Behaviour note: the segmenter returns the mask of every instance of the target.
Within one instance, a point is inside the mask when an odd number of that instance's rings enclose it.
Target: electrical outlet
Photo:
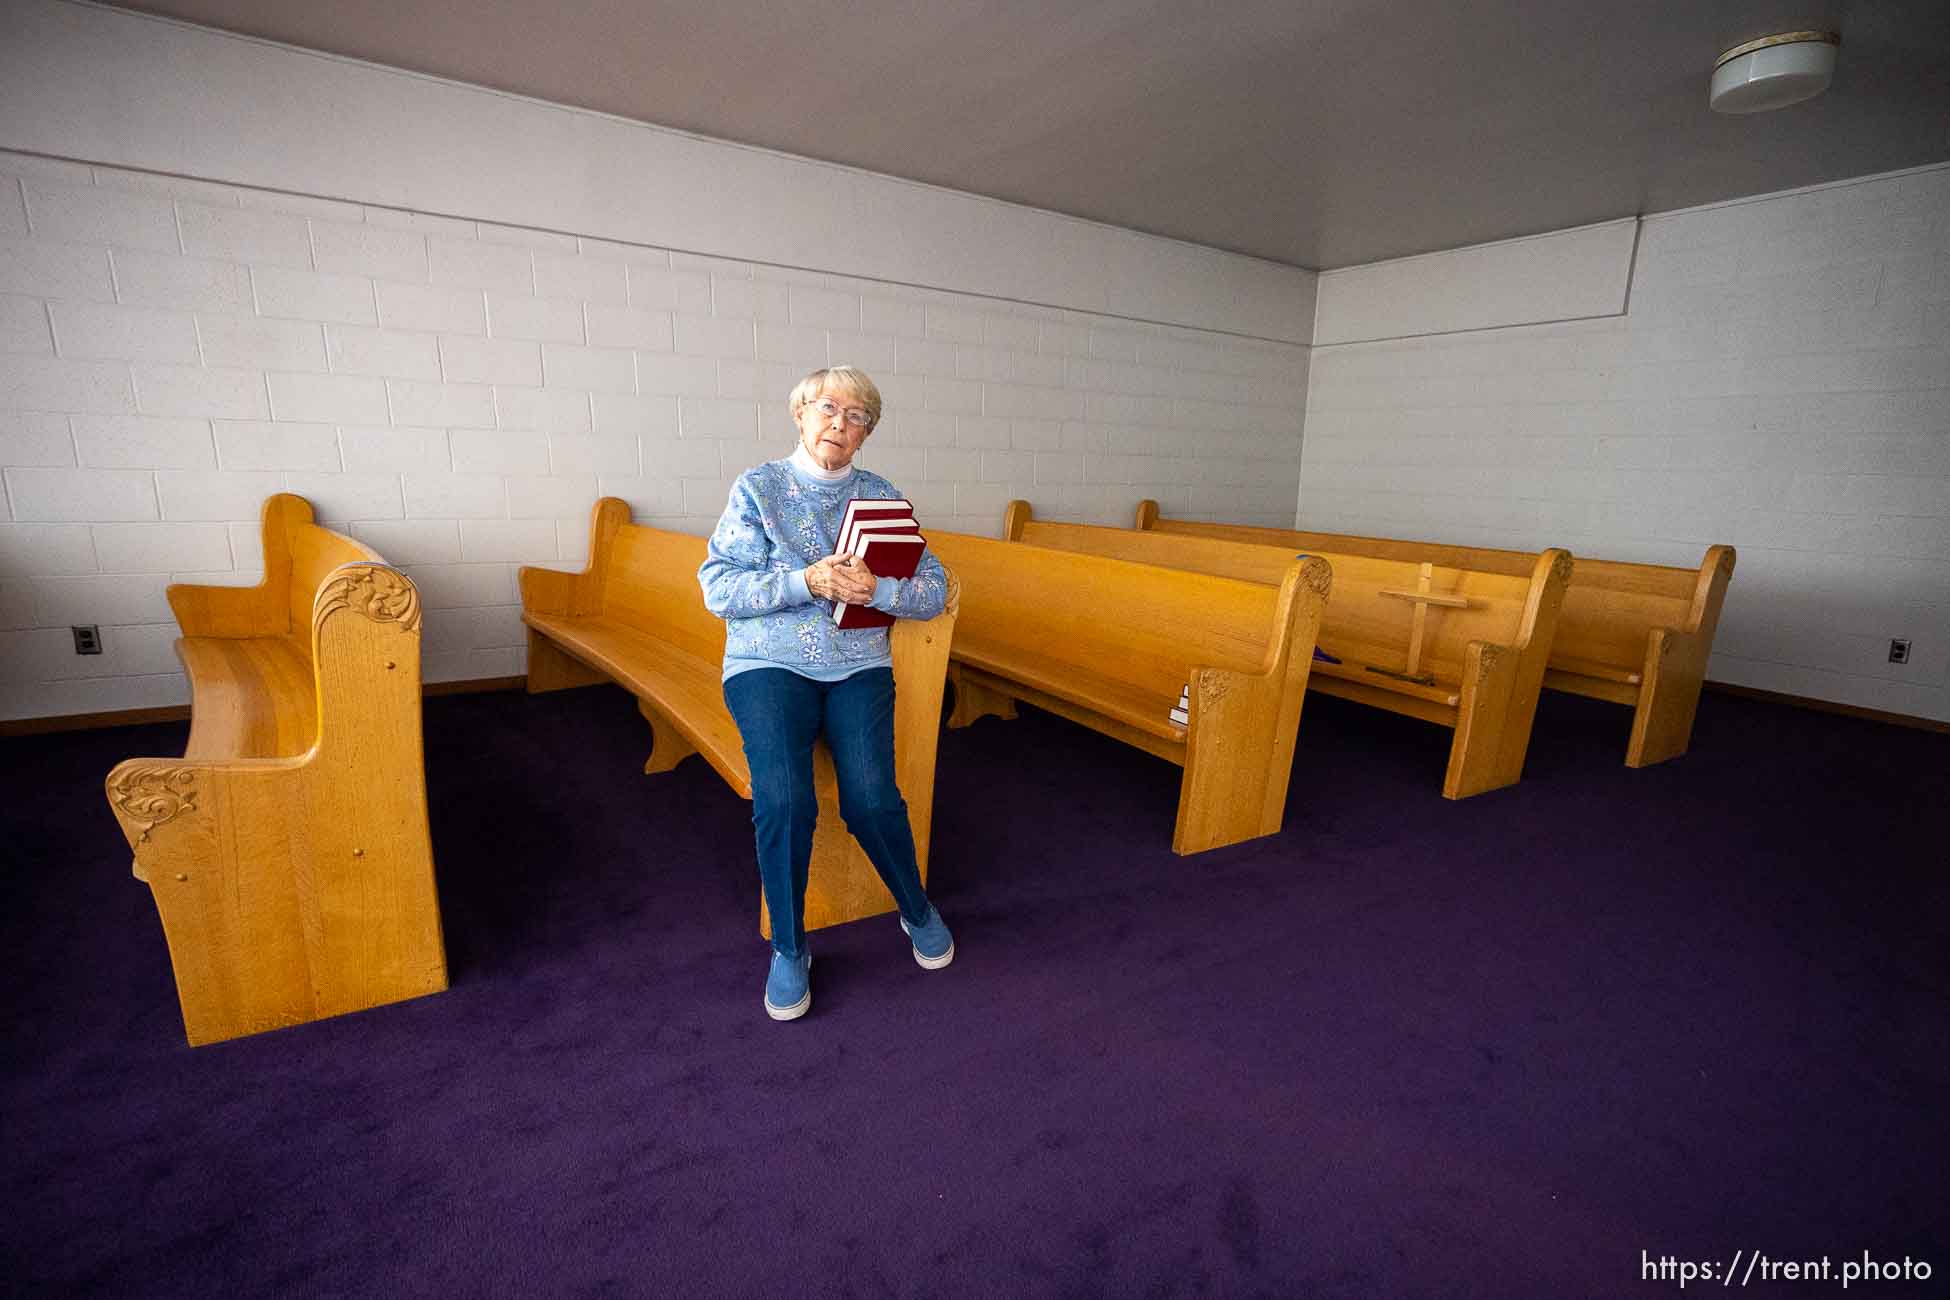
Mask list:
[[[1889,646],[1888,661],[1893,664],[1904,665],[1909,662],[1911,644],[1908,638],[1892,638]]]
[[[100,655],[103,651],[98,625],[73,625],[71,630],[77,655]]]

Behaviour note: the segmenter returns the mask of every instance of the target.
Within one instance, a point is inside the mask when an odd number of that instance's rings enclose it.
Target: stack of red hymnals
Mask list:
[[[848,503],[840,528],[834,554],[856,557],[874,576],[899,579],[913,577],[927,544],[918,527],[911,503],[904,499],[857,499]],[[833,613],[836,626],[846,630],[891,626],[894,616],[865,605],[835,603]]]

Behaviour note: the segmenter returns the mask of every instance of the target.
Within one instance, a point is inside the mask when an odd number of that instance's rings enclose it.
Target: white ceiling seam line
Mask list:
[[[295,44],[93,0],[53,0],[59,4],[138,19],[196,33],[210,35],[363,70],[409,78],[440,87],[482,94],[527,106],[596,119],[638,130],[645,130],[693,144],[731,149],[793,164],[814,165],[873,180],[1060,220],[1124,236],[1136,236],[1202,252],[1216,253],[1258,263],[1275,270],[1322,274],[1316,267],[1282,261],[1257,254],[1117,224],[1090,217],[842,162],[694,131],[419,70]],[[228,184],[251,184],[226,178],[185,176]],[[297,196],[329,198],[339,197],[284,190]]]
[[[719,254],[667,245],[638,244],[567,230],[512,225],[507,228],[578,239],[594,239],[610,245],[640,248],[647,252],[665,252],[706,260],[821,278],[822,282],[839,280],[917,293],[981,301],[1066,317],[1061,323],[1080,323],[1066,318],[1079,317],[1149,327],[1186,335],[1223,338],[1283,348],[1307,349],[1313,345],[1277,337],[1125,314],[1110,310],[1091,310],[1050,302],[988,294],[938,285],[747,258],[730,258]],[[444,213],[422,208],[406,208],[349,197],[273,188],[103,161],[0,147],[0,153],[173,180],[222,185],[300,200],[335,202],[404,214],[464,221],[480,220],[460,213]],[[824,282],[820,287],[842,287]]]

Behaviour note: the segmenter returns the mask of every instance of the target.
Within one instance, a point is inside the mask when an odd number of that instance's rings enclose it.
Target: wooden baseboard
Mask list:
[[[0,721],[0,738],[182,721],[191,717],[188,704],[109,712]],[[1709,691],[1932,732],[1950,733],[1948,722],[1710,680],[1703,684]],[[423,684],[423,697],[525,689],[526,676],[509,676],[429,683]]]
[[[187,721],[191,715],[190,705],[175,705],[97,713],[8,720],[0,720],[0,737],[27,736],[86,730]],[[525,675],[423,683],[422,698],[461,694],[524,689],[526,681]]]
[[[1950,734],[1950,723],[1937,720],[1745,686],[1708,680],[1703,684],[1706,690],[1741,697],[1926,731]]]
[[[97,713],[7,720],[0,720],[0,737],[41,735],[54,733],[186,721],[191,716],[188,704]]]
[[[526,689],[527,678],[522,675],[449,681],[423,684],[423,697],[429,697]]]

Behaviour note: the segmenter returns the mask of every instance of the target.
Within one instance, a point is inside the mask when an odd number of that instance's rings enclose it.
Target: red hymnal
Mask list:
[[[850,554],[857,530],[866,523],[912,521],[913,507],[906,499],[856,499],[849,502],[842,517],[834,550],[836,554]]]
[[[900,518],[870,519],[859,522],[844,532],[835,547],[835,554],[852,554],[859,541],[869,533],[891,534],[896,533],[918,534],[918,523],[909,516]]]
[[[915,530],[868,530],[860,533],[850,553],[860,559],[876,578],[904,579],[912,577],[926,548],[925,539]],[[836,626],[844,630],[889,626],[895,621],[892,615],[866,605],[835,603],[834,618]]]

